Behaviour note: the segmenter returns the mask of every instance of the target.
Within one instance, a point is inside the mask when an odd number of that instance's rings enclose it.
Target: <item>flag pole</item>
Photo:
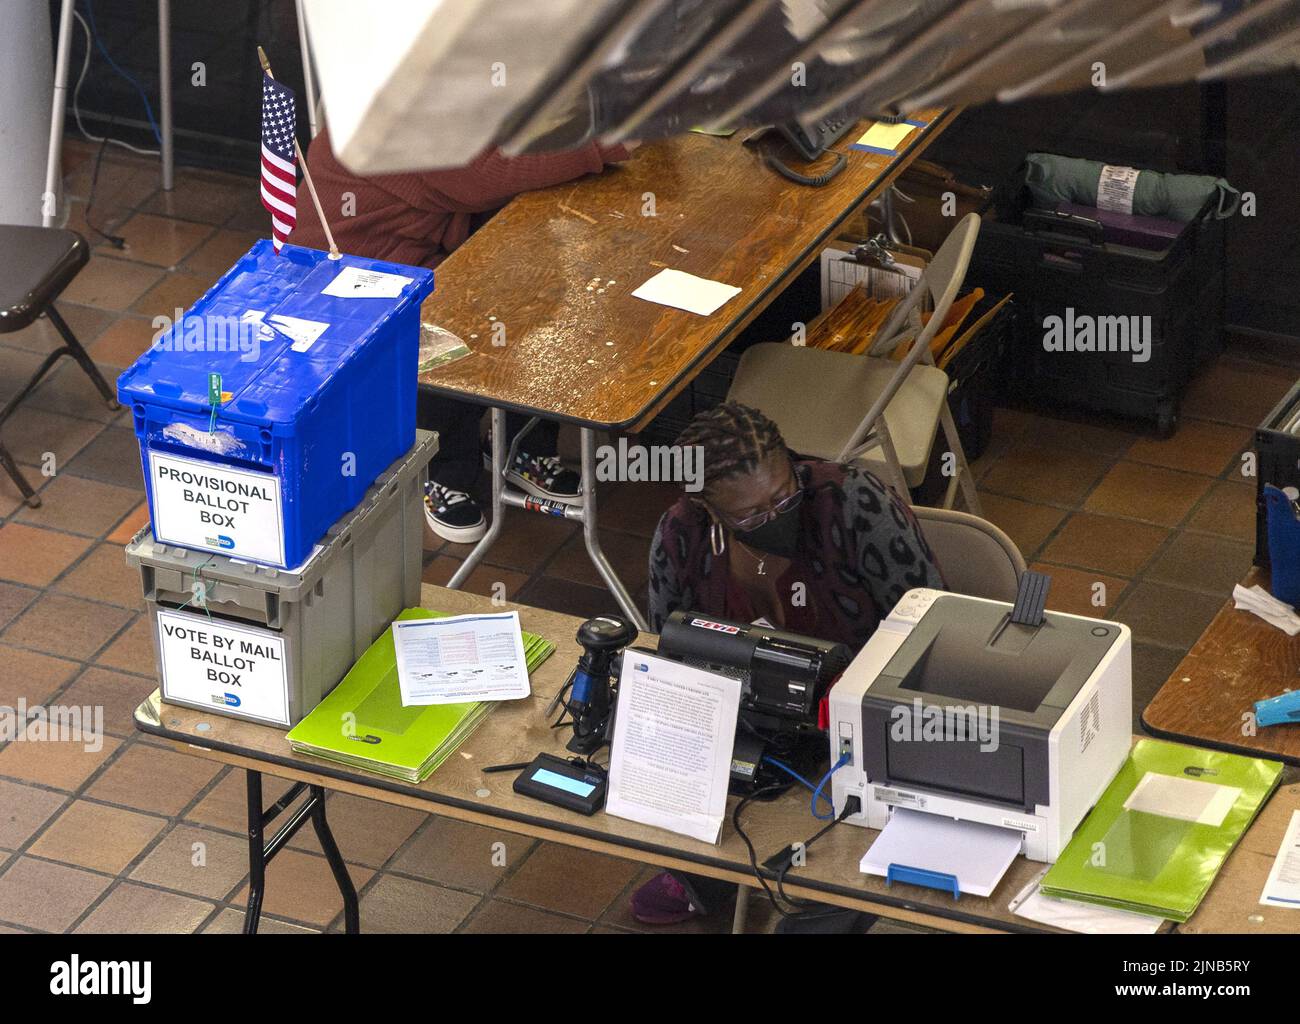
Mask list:
[[[301,149],[295,133],[294,146],[298,161],[302,168],[304,179],[310,193],[329,245],[329,259],[336,260],[341,258],[340,254],[327,221],[309,170],[306,158]],[[263,70],[268,76],[274,78],[267,56],[260,44],[257,48],[260,63]]]

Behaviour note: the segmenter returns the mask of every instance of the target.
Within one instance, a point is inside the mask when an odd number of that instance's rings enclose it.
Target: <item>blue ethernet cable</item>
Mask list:
[[[93,38],[97,48],[106,61],[115,72],[134,87],[143,101],[147,119],[156,141],[161,145],[161,134],[155,119],[151,104],[145,91],[138,81],[122,68],[117,63],[108,52],[99,35],[95,21],[93,0],[86,0],[87,15]]]

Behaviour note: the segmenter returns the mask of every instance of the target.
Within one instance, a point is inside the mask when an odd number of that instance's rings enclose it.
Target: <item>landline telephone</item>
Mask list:
[[[852,128],[857,119],[843,112],[832,114],[808,130],[795,121],[775,125],[777,133],[791,144],[804,160],[814,161]],[[817,175],[806,175],[795,171],[777,157],[769,153],[766,157],[767,164],[787,179],[800,184],[819,186],[826,184],[841,172],[847,164],[847,156],[842,153],[837,154],[835,163],[826,171]]]
[[[817,159],[831,145],[844,136],[854,123],[854,119],[841,115],[832,115],[813,127],[811,132],[796,122],[788,122],[776,126],[778,133],[791,143],[804,159],[809,161]]]
[[[845,136],[858,121],[858,117],[845,111],[830,114],[810,130],[793,121],[774,125],[776,131],[793,146],[804,160],[813,161],[826,152],[829,147]],[[805,175],[795,171],[778,158],[770,154],[765,157],[768,165],[788,179],[798,183],[813,186],[825,185],[842,171],[847,164],[847,156],[843,153],[838,153],[834,164],[826,171],[818,175]],[[877,115],[876,120],[885,123],[899,123],[905,119],[905,114]]]

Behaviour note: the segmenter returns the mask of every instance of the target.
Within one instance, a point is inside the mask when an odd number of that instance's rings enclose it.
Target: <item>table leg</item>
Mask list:
[[[56,208],[55,199],[59,194],[59,183],[62,177],[62,166],[61,157],[67,96],[73,13],[75,8],[75,0],[63,0],[61,8],[56,39],[52,110],[44,195],[41,204],[43,227],[56,227],[62,213]]]
[[[310,135],[311,139],[315,138],[319,130],[317,119],[317,91],[311,49],[307,33],[306,21],[303,9],[303,0],[295,0],[296,16],[304,81],[304,88]]]
[[[733,917],[732,934],[743,934],[746,930],[749,896],[750,891],[749,887],[742,883],[738,883],[735,908]]]
[[[264,820],[262,802],[261,773],[247,770],[246,777],[250,877],[248,902],[243,928],[244,934],[256,934],[259,924],[265,884],[265,879]]]
[[[174,184],[174,127],[171,68],[172,63],[171,30],[171,0],[158,0],[160,119],[159,131],[160,137],[161,187],[164,191],[172,191]]]
[[[246,784],[250,875],[248,904],[243,928],[244,934],[257,934],[265,890],[266,866],[307,820],[311,820],[343,899],[346,931],[350,934],[359,933],[359,905],[358,896],[328,825],[325,814],[325,792],[322,787],[296,783],[278,800],[268,808],[263,808],[262,773],[246,769]],[[310,796],[268,842],[265,838],[265,827],[310,789]]]
[[[506,508],[512,506],[578,520],[583,523],[585,545],[590,558],[621,609],[644,633],[649,631],[648,623],[628,591],[610,564],[601,547],[598,532],[595,460],[595,430],[581,428],[581,471],[583,502],[581,506],[534,498],[508,488],[505,481],[505,469],[511,457],[506,448],[506,412],[495,407],[492,412],[492,478],[491,521],[487,533],[475,546],[448,582],[448,589],[459,589],[482,560],[499,535],[503,526]]]
[[[451,589],[459,589],[478,565],[497,538],[503,527],[506,505],[504,501],[506,453],[505,445],[506,431],[506,411],[495,407],[491,411],[491,423],[492,475],[491,519],[487,532],[471,551],[446,585]]]
[[[359,902],[356,890],[339,849],[326,820],[325,807],[325,790],[321,787],[312,785],[312,804],[311,817],[313,826],[342,896],[344,905],[345,927],[346,934],[359,934]]]
[[[649,625],[624,585],[608,561],[600,545],[597,524],[597,511],[595,459],[595,431],[589,428],[581,428],[581,474],[584,503],[582,509],[582,518],[585,544],[589,555],[598,572],[622,609],[642,632],[649,632]]]

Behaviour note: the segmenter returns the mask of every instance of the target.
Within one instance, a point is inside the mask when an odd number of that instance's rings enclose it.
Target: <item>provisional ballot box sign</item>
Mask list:
[[[283,510],[279,477],[269,473],[249,471],[217,463],[181,457],[153,450],[149,451],[154,535],[160,542],[219,553],[286,568]]]
[[[220,708],[229,714],[289,728],[288,678],[284,639],[273,633],[188,612],[159,610],[157,620],[162,697],[166,700],[202,708]]]

